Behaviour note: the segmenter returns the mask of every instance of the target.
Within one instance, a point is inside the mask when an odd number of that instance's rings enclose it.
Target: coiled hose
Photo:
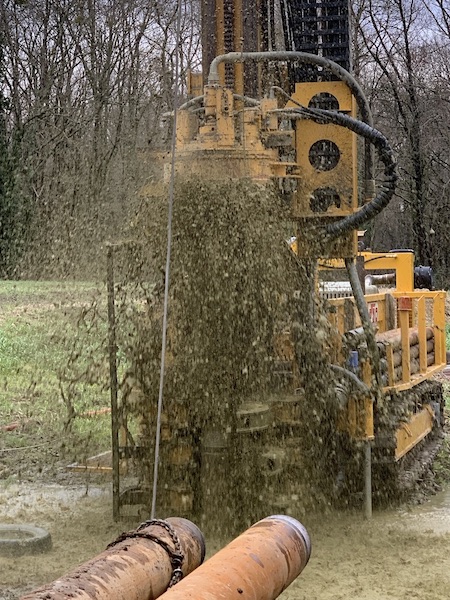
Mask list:
[[[376,129],[343,113],[328,110],[300,107],[276,112],[282,112],[290,118],[308,118],[319,123],[332,123],[345,127],[368,140],[373,144],[384,167],[384,179],[375,198],[354,213],[336,222],[326,225],[325,230],[329,237],[333,239],[348,233],[352,230],[360,228],[364,223],[374,218],[388,205],[394,194],[398,177],[396,169],[396,164],[391,146],[383,134]]]

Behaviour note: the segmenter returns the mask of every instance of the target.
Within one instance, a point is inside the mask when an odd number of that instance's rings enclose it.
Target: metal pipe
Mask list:
[[[310,557],[311,547],[309,536],[303,525],[291,517],[275,515],[264,519],[255,524],[211,558],[203,565],[163,595],[161,600],[185,600],[190,597],[199,600],[273,600],[299,575],[306,565]]]
[[[395,283],[396,279],[396,273],[386,273],[384,274],[378,274],[380,275],[374,274],[375,275],[370,274],[365,276],[365,282],[367,286],[372,285],[383,285],[388,284]]]
[[[365,445],[364,470],[365,481],[364,490],[364,513],[366,519],[372,519],[372,482],[371,459],[371,442],[366,440]]]
[[[181,105],[178,109],[179,110],[186,110],[197,104],[198,104],[202,103],[204,99],[204,95],[200,95],[193,98],[187,101]],[[173,111],[168,112],[163,114],[165,115],[162,116],[173,116]]]
[[[345,69],[340,65],[324,57],[309,53],[292,51],[278,51],[274,52],[232,52],[215,57],[211,64],[208,79],[208,84],[215,85],[220,82],[218,68],[221,63],[228,62],[243,62],[247,60],[251,60],[256,62],[273,61],[296,61],[320,66],[334,74],[339,79],[347,84],[354,95],[360,111],[363,122],[373,128],[373,119],[370,106],[361,87],[355,78]],[[373,151],[371,143],[366,139],[365,146],[365,193],[367,198],[373,197],[375,187]]]
[[[110,388],[111,418],[112,458],[113,517],[115,521],[120,517],[120,502],[119,443],[119,426],[118,393],[117,358],[116,327],[115,306],[114,265],[114,247],[111,245],[107,245],[107,275],[108,317],[108,343]]]
[[[182,575],[187,575],[203,562],[205,551],[204,538],[197,526],[185,519],[174,517],[164,521],[169,525],[167,529],[160,524],[153,524],[130,533],[120,542],[121,538],[109,548],[96,557],[85,563],[69,574],[22,597],[21,600],[124,600],[153,600],[165,592],[169,585],[174,574],[173,557],[177,550],[173,535],[169,532],[171,528],[178,539],[183,560],[181,565]]]

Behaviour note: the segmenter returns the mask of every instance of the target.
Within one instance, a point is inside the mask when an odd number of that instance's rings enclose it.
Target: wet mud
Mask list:
[[[311,559],[303,573],[282,595],[283,600],[356,598],[364,600],[419,598],[426,600],[447,599],[450,588],[450,489],[448,488],[419,506],[375,513],[371,522],[364,520],[359,512],[340,513],[331,511],[318,514],[295,514],[307,527],[312,540],[313,548]],[[47,554],[14,558],[0,557],[0,600],[17,600],[23,593],[53,580],[102,551],[120,532],[134,525],[129,523],[114,523],[112,516],[112,498],[109,484],[98,486],[73,485],[69,486],[23,483],[0,487],[0,512],[3,522],[36,524],[49,530],[53,539],[53,549]],[[207,542],[209,556],[226,542],[210,538]]]
[[[405,510],[375,513],[372,521],[368,522],[359,514],[333,514],[304,519],[312,537],[313,549],[312,558],[303,573],[282,596],[283,600],[305,600],[312,597],[323,600],[356,598],[362,600],[418,598],[425,600],[439,600],[449,597],[450,583],[450,493],[439,494],[428,503]]]
[[[45,528],[52,536],[52,550],[43,554],[8,558],[0,555],[0,600],[15,600],[28,591],[59,577],[103,550],[124,529],[124,525],[115,523],[112,518],[112,498],[109,485],[100,487],[80,485],[36,484],[25,483],[0,486],[0,519],[2,523],[23,523],[36,525]]]

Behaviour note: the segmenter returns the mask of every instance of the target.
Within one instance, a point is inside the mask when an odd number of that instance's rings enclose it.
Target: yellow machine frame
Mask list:
[[[388,317],[394,299],[397,325],[401,341],[402,373],[402,381],[394,381],[393,346],[385,341],[388,379],[388,384],[383,389],[383,394],[403,392],[411,389],[441,371],[446,365],[445,310],[446,291],[414,290],[414,256],[412,252],[389,253],[379,253],[363,252],[365,270],[394,270],[396,274],[396,289],[385,293],[371,294],[364,296],[369,308],[374,307],[370,313],[377,333],[388,332],[392,314]],[[396,460],[400,459],[433,430],[435,415],[429,406],[425,405],[422,409],[412,415],[408,423],[403,423],[398,430],[396,436],[397,441],[395,453]],[[352,437],[359,439],[373,439],[373,407],[364,399],[352,398],[349,403],[345,419],[341,419],[341,428],[345,429]],[[342,337],[346,330],[346,313],[351,298],[335,298],[328,301],[335,310],[329,314],[330,321],[337,334],[334,344],[337,360],[342,359]],[[414,374],[410,373],[410,349],[409,336],[412,327],[418,328],[419,372]],[[427,327],[432,327],[434,340],[434,362],[431,366],[427,364]],[[343,261],[322,261],[322,268],[343,267]],[[353,307],[356,326],[360,326],[359,317],[355,307]],[[370,375],[364,377],[365,383],[370,383]]]
[[[301,257],[308,257],[316,237],[315,228],[317,222],[327,223],[355,213],[358,209],[357,150],[356,135],[347,129],[330,123],[319,123],[305,119],[296,122],[292,129],[284,129],[279,101],[273,96],[248,107],[244,98],[243,64],[238,62],[233,65],[233,90],[225,85],[225,63],[219,65],[219,83],[205,85],[203,89],[204,116],[200,118],[197,113],[183,110],[178,113],[177,140],[178,170],[211,179],[246,178],[263,183],[276,179],[287,182],[292,192],[292,217],[298,224],[297,241],[290,247]],[[430,377],[445,366],[445,325],[444,292],[414,291],[414,256],[411,252],[389,253],[362,252],[366,270],[396,271],[396,291],[365,296],[376,330],[381,333],[392,327],[393,316],[400,331],[402,359],[402,381],[394,381],[392,350],[387,344],[388,384],[382,389],[383,394],[408,390]],[[313,106],[318,98],[330,97],[337,102],[337,110],[355,118],[357,113],[355,99],[345,81],[318,81],[307,83],[296,83],[294,92],[282,110]],[[373,398],[358,396],[348,398],[344,427],[353,438],[367,440],[374,439]],[[427,407],[411,417],[410,422],[398,431],[396,457],[400,458],[433,428],[432,417]],[[357,232],[353,231],[336,240],[326,248],[321,267],[345,267],[343,259],[357,256]],[[329,315],[336,333],[333,359],[343,361],[342,342],[350,298],[329,300],[335,311]],[[410,374],[409,331],[414,326],[418,327],[420,373]],[[311,150],[322,143],[336,149],[336,162],[313,161]],[[216,12],[216,54],[225,53],[222,6],[219,2]],[[234,50],[238,52],[242,45],[241,3],[237,3],[234,15]],[[426,325],[433,327],[435,350],[434,364],[427,365]],[[362,359],[362,379],[372,389],[372,366],[369,359]],[[328,191],[335,202],[313,203],[315,194]],[[190,75],[190,88],[198,94],[201,77]],[[359,315],[353,306],[355,324],[360,325]]]

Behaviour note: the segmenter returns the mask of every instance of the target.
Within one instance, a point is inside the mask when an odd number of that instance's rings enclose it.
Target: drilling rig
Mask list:
[[[226,409],[217,420],[191,421],[189,401],[167,411],[161,438],[165,452],[162,467],[166,476],[160,511],[191,515],[199,512],[207,521],[221,520],[226,507],[235,513],[249,506],[249,522],[272,510],[295,512],[295,505],[305,488],[303,452],[309,453],[309,464],[328,473],[329,495],[365,498],[366,514],[371,514],[371,497],[392,499],[410,487],[437,450],[444,420],[442,388],[432,377],[445,366],[445,292],[433,291],[430,280],[415,286],[413,252],[397,251],[377,254],[358,251],[358,230],[380,213],[394,195],[397,176],[394,156],[386,138],[374,128],[369,103],[352,74],[348,0],[276,0],[267,2],[243,0],[202,0],[202,73],[189,73],[189,97],[177,111],[176,140],[176,178],[205,182],[206,195],[216,183],[224,190],[234,182],[250,182],[256,190],[266,190],[287,210],[291,239],[283,241],[295,292],[281,300],[289,307],[290,323],[284,323],[272,340],[272,393],[262,398],[226,402]],[[130,504],[148,504],[149,480],[122,490],[120,468],[124,460],[151,460],[150,444],[133,442],[128,432],[126,415],[130,394],[145,395],[145,384],[137,378],[134,392],[130,385],[121,401],[113,403],[113,462],[116,517]],[[155,419],[155,407],[143,398],[149,420]],[[324,438],[333,437],[332,451],[324,452]],[[383,173],[375,185],[375,166]],[[244,503],[243,493],[252,498]],[[245,194],[245,185],[237,193]]]

